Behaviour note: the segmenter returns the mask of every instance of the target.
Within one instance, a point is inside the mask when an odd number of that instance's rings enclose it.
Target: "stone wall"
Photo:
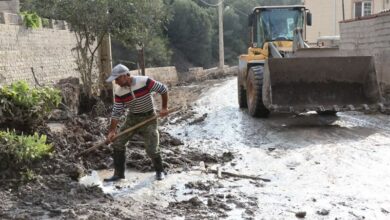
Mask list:
[[[147,68],[145,70],[145,75],[146,75],[156,80],[164,83],[170,85],[174,85],[178,84],[179,81],[177,72],[175,67],[174,66],[170,66],[170,67]],[[130,72],[133,75],[139,75],[139,71],[138,70],[134,70]]]
[[[20,24],[20,18],[18,15],[6,13],[0,13],[0,43],[0,85],[4,84],[8,84],[18,80],[25,80],[33,85],[37,83],[42,84],[52,84],[57,82],[61,79],[69,77],[79,77],[79,73],[76,71],[75,54],[71,51],[76,45],[76,40],[74,34],[67,30],[65,22],[51,22],[51,28],[45,28],[33,29],[27,28]]]
[[[200,81],[208,79],[217,78],[228,76],[230,76],[237,75],[238,71],[238,66],[235,66],[231,67],[225,66],[224,70],[221,70],[217,68],[205,69],[201,67],[199,67],[189,68],[188,72],[183,73],[179,73],[179,78],[180,82]]]
[[[190,68],[187,72],[183,72],[181,73],[177,72],[176,68],[172,66],[173,67],[167,67],[149,68],[145,69],[146,75],[154,79],[169,85],[176,85],[185,82],[203,81],[203,80],[215,78],[219,78],[227,76],[231,76],[236,75],[238,71],[238,67],[236,66],[231,67],[225,66],[224,70],[222,71],[217,68],[205,69],[201,67]],[[137,70],[132,70],[134,71],[130,71],[132,75],[138,75],[141,73]]]
[[[0,0],[0,12],[19,13],[19,0]]]
[[[359,20],[353,20],[340,23],[341,38],[340,45],[340,50],[352,51],[356,54],[374,56],[377,73],[377,77],[380,85],[383,96],[390,102],[390,12],[370,16],[367,18]]]

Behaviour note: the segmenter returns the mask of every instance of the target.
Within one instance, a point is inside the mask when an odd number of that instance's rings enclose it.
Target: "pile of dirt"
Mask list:
[[[129,219],[136,218],[135,214],[131,212],[132,201],[119,204],[109,196],[104,194],[98,187],[85,187],[78,183],[79,178],[93,170],[106,169],[112,167],[112,149],[108,146],[104,146],[77,158],[77,154],[105,140],[109,121],[107,110],[111,106],[103,106],[103,111],[98,110],[98,107],[93,107],[93,111],[88,114],[77,115],[73,114],[62,114],[61,121],[55,121],[62,126],[62,132],[54,131],[46,125],[38,129],[38,133],[47,135],[49,143],[53,144],[53,154],[37,163],[31,169],[36,173],[35,180],[26,184],[18,180],[10,180],[4,179],[0,180],[0,195],[3,199],[0,203],[0,219],[58,218],[69,219],[75,218],[96,219]],[[192,166],[197,166],[201,160],[207,164],[218,163],[223,163],[234,158],[232,154],[211,155],[185,145],[182,141],[161,130],[160,129],[160,145],[165,167],[170,172],[180,172]],[[160,120],[161,129],[167,124],[184,122],[188,123],[194,120],[194,113],[191,104],[208,85],[199,86],[177,87],[172,88],[170,95],[170,108],[182,107],[182,111],[172,114],[169,119]],[[151,162],[146,154],[141,137],[134,135],[127,147],[127,167],[136,169],[140,171],[152,171]],[[162,216],[154,206],[146,211],[151,213],[141,213],[143,217],[148,216],[157,218]],[[178,207],[180,212],[187,205],[183,203],[169,205],[173,207]],[[223,212],[217,212],[219,216],[224,216]]]

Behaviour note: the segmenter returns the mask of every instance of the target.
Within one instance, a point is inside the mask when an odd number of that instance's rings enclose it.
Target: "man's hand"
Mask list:
[[[167,113],[169,113],[167,108],[162,108],[159,113],[160,117],[164,117],[165,116],[169,114]]]
[[[109,144],[113,142],[114,140],[115,135],[116,137],[116,131],[114,130],[113,130],[109,131],[109,132],[106,139],[106,143]]]

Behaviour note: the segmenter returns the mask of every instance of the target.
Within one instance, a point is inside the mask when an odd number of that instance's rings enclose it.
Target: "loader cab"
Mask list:
[[[305,6],[265,6],[263,7],[258,7],[254,8],[253,13],[249,17],[249,25],[252,29],[251,40],[252,47],[263,48],[264,43],[268,42],[277,41],[293,41],[294,37],[294,29],[299,28],[305,30],[305,18],[308,17],[307,21],[311,23],[311,14],[306,12]]]

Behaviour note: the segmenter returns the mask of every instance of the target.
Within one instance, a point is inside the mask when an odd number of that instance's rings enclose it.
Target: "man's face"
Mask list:
[[[120,86],[123,87],[127,85],[127,75],[123,75],[119,76],[117,79],[116,77],[115,83]]]

